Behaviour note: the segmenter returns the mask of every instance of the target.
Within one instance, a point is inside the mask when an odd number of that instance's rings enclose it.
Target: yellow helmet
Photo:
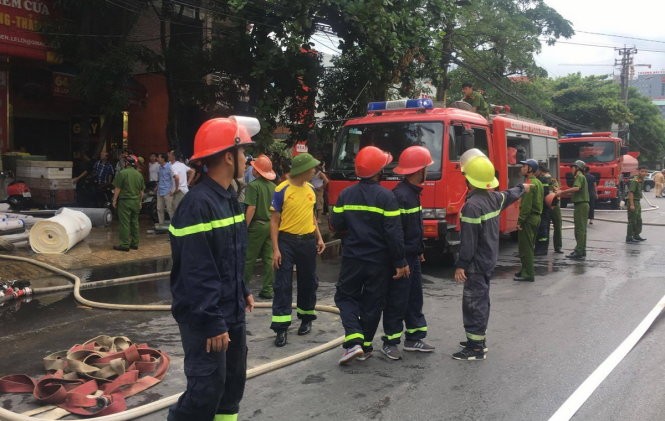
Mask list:
[[[482,151],[474,148],[465,152],[460,158],[461,169],[467,180],[472,186],[481,189],[489,189],[496,188],[499,183],[495,176],[495,169],[492,163]]]

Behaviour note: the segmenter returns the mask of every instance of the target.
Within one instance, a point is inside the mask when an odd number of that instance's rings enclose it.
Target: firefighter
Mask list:
[[[339,365],[344,365],[356,358],[363,360],[369,358],[373,351],[372,343],[385,303],[385,295],[388,282],[404,282],[409,276],[409,268],[406,262],[404,250],[404,236],[401,224],[399,206],[393,193],[379,184],[382,169],[393,160],[391,155],[374,146],[367,146],[359,151],[354,160],[356,176],[360,177],[360,182],[344,189],[340,194],[331,216],[331,228],[338,233],[344,233],[342,240],[342,261],[334,299],[339,311],[345,332],[343,356],[339,360]]]
[[[518,246],[521,263],[521,270],[515,274],[513,280],[518,281],[532,282],[535,280],[534,261],[534,251],[536,235],[540,222],[543,206],[543,187],[541,182],[537,179],[535,175],[538,168],[538,162],[533,159],[528,159],[520,162],[522,164],[521,173],[525,178],[526,184],[532,185],[528,193],[522,197],[518,219]]]
[[[572,165],[574,172],[574,178],[573,187],[565,190],[560,190],[556,193],[559,198],[564,197],[571,197],[574,204],[574,230],[576,242],[576,246],[574,250],[565,257],[576,260],[584,260],[586,256],[586,237],[588,220],[589,204],[589,197],[586,178],[584,175],[584,169],[586,165],[583,160],[577,160]]]
[[[113,247],[114,250],[122,251],[137,250],[139,245],[139,214],[145,188],[145,181],[143,176],[136,168],[139,159],[134,155],[128,155],[124,161],[125,168],[118,172],[113,182],[114,188],[112,203],[113,207],[117,209],[119,224],[119,245]]]
[[[248,246],[245,261],[245,269],[244,278],[245,284],[249,287],[256,265],[256,260],[260,255],[263,267],[262,282],[262,287],[258,297],[265,299],[273,299],[273,288],[274,272],[272,266],[273,250],[270,235],[270,206],[275,187],[273,180],[277,177],[272,168],[272,162],[268,156],[261,155],[250,162],[252,181],[246,186],[244,202],[246,218],[248,229]]]
[[[638,167],[639,174],[631,179],[628,189],[628,193],[626,202],[628,214],[627,232],[626,239],[626,243],[636,243],[647,240],[640,236],[642,229],[641,206],[640,201],[642,197],[643,183],[647,173],[646,167]]]
[[[433,352],[435,347],[424,341],[427,334],[427,323],[423,314],[423,297],[421,271],[421,262],[425,261],[424,254],[422,210],[420,196],[426,176],[426,167],[434,163],[428,150],[421,146],[410,146],[401,153],[397,166],[392,172],[406,176],[393,190],[399,206],[403,231],[406,260],[410,270],[410,276],[406,279],[393,281],[388,283],[386,307],[383,312],[383,325],[384,331],[382,352],[390,359],[396,360],[402,358],[398,347],[403,329],[406,328],[404,347],[404,351]]]
[[[489,289],[491,277],[497,262],[499,247],[499,213],[535,186],[520,184],[510,189],[500,192],[492,191],[499,183],[495,176],[495,169],[490,160],[479,149],[470,149],[459,158],[469,192],[466,197],[466,201],[461,211],[460,247],[454,275],[455,281],[464,284],[462,303],[464,328],[466,333],[466,341],[460,342],[463,349],[452,356],[456,360],[478,360],[485,359],[486,348],[486,333],[490,309]]]
[[[543,204],[541,216],[536,236],[534,254],[535,256],[547,255],[549,246],[549,232],[551,217],[551,209],[552,197],[549,195],[551,191],[551,180],[552,178],[545,163],[539,163],[535,175],[543,186]]]
[[[272,213],[270,223],[270,231],[273,249],[273,267],[275,271],[271,329],[276,333],[275,344],[278,348],[287,344],[287,330],[291,323],[293,267],[297,266],[297,317],[302,320],[297,335],[305,335],[311,332],[312,321],[317,318],[315,310],[318,282],[316,274],[316,256],[324,251],[325,247],[317,222],[315,211],[316,199],[314,188],[308,183],[320,162],[308,153],[301,153],[293,158],[289,178],[276,187],[271,204]]]
[[[254,300],[243,280],[244,261],[247,243],[247,229],[243,212],[230,183],[233,179],[242,175],[245,160],[244,147],[253,143],[250,136],[259,130],[258,120],[248,117],[213,118],[204,122],[195,135],[193,159],[201,159],[208,169],[207,174],[183,199],[172,218],[169,229],[173,261],[171,273],[172,313],[178,324],[185,356],[184,369],[187,380],[187,388],[176,404],[169,409],[168,421],[217,420],[236,420],[246,381],[246,360],[247,354],[245,312],[253,310]]]

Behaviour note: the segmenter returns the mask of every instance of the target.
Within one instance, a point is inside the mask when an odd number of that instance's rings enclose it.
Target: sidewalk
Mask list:
[[[168,233],[155,233],[153,223],[147,215],[140,215],[140,236],[139,249],[126,252],[113,250],[112,246],[118,243],[118,223],[116,219],[109,227],[93,227],[88,237],[76,245],[65,254],[36,254],[28,247],[18,248],[11,252],[3,252],[8,255],[29,258],[51,265],[66,271],[70,271],[144,260],[170,258],[171,252]],[[53,273],[26,262],[22,262],[0,259],[0,279],[7,280],[29,280],[34,283],[44,277],[52,277]],[[325,241],[330,241],[330,235],[327,223],[321,223],[320,228]],[[338,247],[330,247],[333,255],[338,251]],[[38,287],[43,285],[33,285]]]

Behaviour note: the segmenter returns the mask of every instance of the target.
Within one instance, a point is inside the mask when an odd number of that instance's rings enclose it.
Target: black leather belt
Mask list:
[[[280,231],[279,234],[281,236],[285,236],[283,237],[299,240],[305,240],[314,239],[315,237],[315,232],[310,233],[306,234],[294,234],[283,231]]]

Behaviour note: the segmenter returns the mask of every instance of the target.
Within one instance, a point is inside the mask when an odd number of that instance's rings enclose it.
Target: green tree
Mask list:
[[[640,152],[640,161],[653,161],[660,162],[665,153],[665,122],[657,106],[653,104],[650,99],[638,93],[635,89],[631,88],[629,92],[628,106],[633,117],[633,122],[630,126],[629,146],[631,150],[635,150]]]

